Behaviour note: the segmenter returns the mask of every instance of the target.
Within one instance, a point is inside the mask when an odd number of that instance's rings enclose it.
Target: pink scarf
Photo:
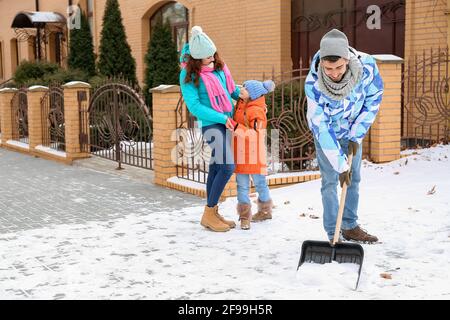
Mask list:
[[[200,76],[204,83],[206,87],[209,98],[213,109],[221,113],[227,112],[231,112],[232,106],[230,101],[226,93],[217,76],[213,74],[214,68],[203,66],[200,73]],[[232,94],[235,90],[235,84],[230,72],[230,71],[225,64],[223,70],[226,80],[226,86],[229,93]]]

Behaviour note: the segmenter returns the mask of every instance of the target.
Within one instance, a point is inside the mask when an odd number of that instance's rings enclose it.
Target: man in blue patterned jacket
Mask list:
[[[308,104],[307,120],[314,137],[317,157],[322,179],[321,193],[324,212],[323,217],[324,227],[329,239],[333,240],[338,209],[337,185],[339,180],[341,188],[345,182],[348,186],[342,225],[342,236],[347,240],[369,243],[377,242],[378,238],[370,234],[359,226],[357,213],[359,198],[359,190],[362,149],[362,141],[374,121],[381,102],[383,91],[383,84],[375,60],[369,55],[357,51],[350,47],[346,35],[339,30],[333,29],[324,35],[320,44],[320,51],[316,53],[311,63],[311,68],[305,83],[305,88]],[[350,169],[346,158],[349,153],[353,154],[353,162]]]

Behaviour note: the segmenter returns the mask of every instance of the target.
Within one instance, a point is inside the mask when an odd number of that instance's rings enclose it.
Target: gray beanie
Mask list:
[[[325,34],[322,38],[320,44],[320,57],[323,58],[329,56],[338,56],[349,60],[349,45],[347,37],[344,33],[336,29],[332,29],[332,30]]]

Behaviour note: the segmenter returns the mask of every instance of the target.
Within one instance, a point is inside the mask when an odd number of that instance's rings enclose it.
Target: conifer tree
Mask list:
[[[133,84],[137,84],[136,73],[136,63],[131,53],[131,49],[127,41],[125,31],[122,21],[118,0],[107,0],[103,20],[103,27],[101,33],[100,48],[98,68],[100,74],[109,77],[123,77]]]
[[[79,7],[81,15],[81,24],[79,29],[75,28],[70,31],[70,50],[68,60],[68,65],[70,69],[78,69],[83,71],[90,76],[94,76],[96,72],[95,71],[95,57],[94,53],[93,40],[88,21],[85,15]]]
[[[146,69],[145,74],[145,83],[144,92],[147,104],[151,109],[151,95],[148,91],[152,88],[162,84],[178,84],[179,72],[178,51],[175,43],[172,37],[170,26],[167,24],[158,23],[152,30],[151,38],[148,45],[148,49],[145,58]]]

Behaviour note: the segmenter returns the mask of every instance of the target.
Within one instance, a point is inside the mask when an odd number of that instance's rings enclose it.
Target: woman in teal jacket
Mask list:
[[[204,138],[212,150],[207,183],[207,201],[201,221],[201,225],[214,231],[221,232],[228,231],[236,225],[234,221],[225,220],[218,212],[218,204],[221,194],[235,169],[231,144],[231,131],[235,129],[236,123],[233,119],[233,99],[238,100],[241,91],[235,85],[228,68],[218,55],[215,45],[199,26],[192,27],[190,43],[184,46],[181,56],[182,69],[180,73],[180,84],[183,97],[188,109],[197,119]]]

